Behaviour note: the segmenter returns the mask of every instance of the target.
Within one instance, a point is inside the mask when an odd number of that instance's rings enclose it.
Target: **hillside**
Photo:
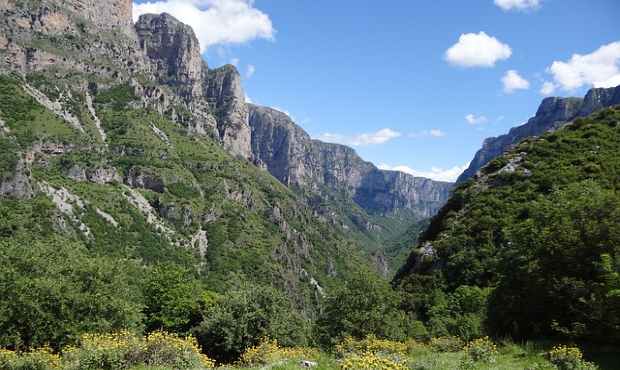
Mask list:
[[[482,147],[475,155],[469,166],[458,179],[456,183],[461,183],[475,176],[478,171],[494,159],[506,152],[519,143],[527,138],[537,136],[556,129],[566,123],[580,117],[584,117],[604,108],[620,104],[620,87],[606,89],[597,88],[589,90],[584,98],[568,98],[550,97],[543,100],[534,116],[522,125],[511,129],[507,134],[496,137],[487,138],[484,142]]]
[[[485,329],[498,336],[509,335],[520,338],[558,337],[613,342],[620,335],[618,310],[620,214],[619,182],[620,164],[620,111],[615,107],[584,118],[579,118],[550,133],[523,141],[506,154],[497,158],[484,167],[476,178],[459,186],[450,200],[433,220],[421,237],[418,250],[413,252],[394,280],[395,285],[406,291],[409,308],[426,321],[432,330],[473,334]],[[451,306],[451,300],[470,296],[479,306]]]

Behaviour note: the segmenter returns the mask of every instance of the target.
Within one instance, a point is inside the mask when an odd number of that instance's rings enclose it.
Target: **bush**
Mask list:
[[[559,370],[593,370],[597,369],[597,366],[584,360],[581,350],[577,347],[573,347],[560,345],[561,346],[555,346],[552,350],[548,352],[547,356],[550,362],[554,364]]]
[[[307,345],[307,323],[292,306],[289,300],[279,291],[269,286],[257,285],[246,283],[242,287],[218,298],[204,310],[204,318],[200,325],[192,330],[194,334],[207,353],[222,362],[234,362],[249,348],[258,345],[263,338],[273,338],[286,347]]]
[[[359,354],[370,353],[384,355],[390,355],[405,356],[409,351],[409,345],[405,343],[389,340],[379,339],[373,335],[371,335],[362,340],[357,340],[351,337],[347,337],[335,347],[336,353],[338,357],[343,358],[351,354]]]
[[[263,339],[257,346],[249,348],[243,353],[239,362],[240,366],[246,366],[250,367],[268,365],[283,360],[288,360],[293,359],[300,360],[304,359],[305,360],[318,359],[319,353],[314,349],[303,347],[281,347],[276,340]]]
[[[191,337],[185,338],[159,331],[151,333],[146,337],[140,337],[125,331],[111,334],[84,335],[81,339],[79,347],[68,347],[63,350],[63,364],[65,369],[86,370],[106,370],[127,369],[138,365],[172,367],[176,369],[201,369],[214,367],[214,361],[201,353],[195,339]]]
[[[469,358],[476,362],[495,363],[497,354],[498,354],[496,345],[487,337],[483,337],[475,340],[471,342],[466,346],[465,346],[464,350]]]
[[[431,338],[430,344],[432,349],[438,352],[458,352],[462,350],[464,346],[464,342],[460,338],[456,337],[448,336],[443,336],[445,337]]]
[[[341,363],[341,369],[344,370],[405,370],[409,367],[401,359],[397,358],[391,358],[373,353],[369,352],[361,354],[354,354],[344,359]]]
[[[4,370],[47,370],[60,368],[60,357],[52,352],[47,346],[42,348],[19,354],[5,349],[0,349],[0,368]]]

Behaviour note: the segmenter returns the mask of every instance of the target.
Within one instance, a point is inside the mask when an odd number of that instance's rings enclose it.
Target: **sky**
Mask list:
[[[422,1],[400,0],[138,0],[134,5],[134,14],[167,12],[193,27],[201,43],[204,57],[211,68],[233,63],[239,69],[248,101],[284,111],[314,138],[353,146],[361,157],[384,169],[395,169],[438,180],[453,181],[465,168],[485,138],[502,134],[532,117],[544,96],[583,96],[589,88],[620,86],[620,0],[444,0]]]

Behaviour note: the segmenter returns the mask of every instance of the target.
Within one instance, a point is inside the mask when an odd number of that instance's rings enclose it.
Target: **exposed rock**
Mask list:
[[[3,136],[4,136],[10,133],[10,130],[4,121],[0,117],[0,137]]]
[[[44,182],[39,184],[39,189],[50,198],[58,210],[68,218],[86,238],[92,238],[92,233],[89,227],[80,220],[80,217],[85,208],[85,203],[78,196],[74,195],[64,188],[57,189],[46,183]]]
[[[67,175],[70,178],[76,181],[86,181],[99,184],[122,183],[123,179],[115,168],[102,166],[93,168],[84,168],[78,165],[74,165],[68,170]]]
[[[163,193],[165,189],[164,183],[162,179],[158,176],[143,168],[137,167],[131,167],[125,177],[124,182],[128,185],[133,188],[142,188],[151,190],[159,193]]]
[[[585,98],[565,98],[551,97],[543,100],[535,116],[522,125],[511,129],[508,134],[497,137],[487,138],[484,142],[482,147],[476,154],[469,167],[459,178],[456,182],[462,182],[472,177],[485,165],[510,149],[520,142],[529,137],[534,137],[555,129],[577,118],[586,116],[598,110],[615,105],[620,104],[620,86],[606,89],[600,88],[589,90]]]
[[[54,113],[68,123],[75,129],[84,134],[84,130],[83,127],[79,120],[70,112],[64,109],[62,105],[59,101],[52,102],[45,94],[33,87],[28,84],[24,84],[24,90],[36,100],[40,104]]]
[[[88,20],[88,22],[100,28],[112,30],[120,30],[126,33],[132,34],[132,9],[133,5],[132,0],[63,0],[64,5],[75,13],[80,15]]]
[[[165,224],[165,222],[158,217],[155,210],[146,199],[137,190],[124,186],[125,191],[124,194],[129,203],[135,207],[145,216],[147,223],[153,227],[171,242],[178,245],[179,243],[176,239],[176,232]]]
[[[156,135],[167,145],[169,146],[172,144],[171,143],[166,133],[159,129],[155,124],[151,122],[151,128]]]
[[[30,170],[28,162],[24,159],[20,159],[17,163],[11,177],[7,178],[0,178],[0,197],[10,197],[20,199],[28,199],[33,197],[34,192]]]
[[[96,208],[96,213],[105,220],[113,226],[116,227],[118,227],[118,223],[112,216],[107,213],[103,211],[98,208]]]
[[[188,128],[191,133],[208,134],[215,127],[218,133],[219,138],[226,149],[234,155],[249,159],[251,155],[250,142],[250,129],[247,122],[248,112],[245,102],[245,95],[241,86],[241,79],[237,69],[230,65],[210,70],[201,56],[199,43],[192,29],[166,13],[159,15],[142,15],[135,25],[141,47],[155,66],[155,72],[160,82],[169,86],[182,98],[194,116],[192,122],[188,122]]]
[[[101,122],[96,113],[90,93],[87,90],[85,94],[85,99],[87,107],[92,117],[96,127],[99,133],[101,140],[105,143],[107,139],[106,133],[104,131]]]
[[[362,160],[353,149],[342,145],[326,143],[311,139],[309,135],[292,121],[289,116],[274,109],[249,105],[250,109],[249,123],[252,129],[252,148],[254,161],[265,165],[269,172],[284,184],[302,187],[318,191],[325,186],[339,193],[345,192],[360,206],[370,213],[388,214],[398,209],[410,209],[422,217],[430,217],[446,202],[451,189],[451,184],[415,177],[400,172],[380,170],[370,163]]]
[[[190,242],[191,247],[195,249],[200,255],[204,259],[206,255],[208,247],[208,241],[207,232],[203,230],[198,230],[193,236]]]

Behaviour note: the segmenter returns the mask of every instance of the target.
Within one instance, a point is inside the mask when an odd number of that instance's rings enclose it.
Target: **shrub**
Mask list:
[[[233,362],[239,359],[246,349],[259,344],[262,338],[273,338],[283,345],[289,347],[307,344],[306,322],[292,306],[289,300],[280,292],[273,287],[246,283],[242,287],[216,299],[204,312],[204,318],[200,325],[192,330],[199,342],[209,355],[221,362]]]
[[[494,363],[496,359],[497,353],[497,346],[487,337],[474,340],[465,346],[464,350],[469,358],[476,362]]]
[[[370,353],[384,355],[393,355],[404,356],[409,352],[409,348],[408,344],[400,342],[388,340],[380,339],[373,335],[371,335],[362,340],[357,340],[351,337],[346,338],[336,346],[336,353],[339,357],[343,358],[351,354],[359,354]]]
[[[547,353],[548,360],[555,365],[560,370],[592,370],[597,369],[597,366],[584,360],[581,350],[579,348],[575,347],[561,345],[557,346]]]
[[[63,364],[66,369],[92,370],[99,369],[107,370],[126,369],[139,365],[171,367],[178,369],[193,369],[214,368],[214,362],[206,356],[201,354],[195,339],[191,337],[185,338],[159,331],[154,332],[143,338],[125,331],[111,334],[83,335],[79,347],[68,347],[63,350]]]
[[[306,359],[317,359],[319,355],[317,350],[305,347],[281,347],[276,340],[264,339],[258,345],[248,348],[242,355],[239,364],[243,366],[259,366],[271,364],[280,360],[299,359],[297,360]]]
[[[464,342],[460,338],[451,336],[443,336],[445,337],[432,338],[430,344],[432,349],[438,352],[458,352],[462,350],[464,346]]]
[[[32,351],[20,353],[19,354],[5,349],[0,349],[0,368],[4,370],[43,370],[60,369],[60,357],[52,352],[50,348],[44,347]]]
[[[408,369],[405,363],[401,362],[401,359],[395,358],[391,358],[373,353],[369,352],[361,354],[354,354],[344,359],[341,363],[341,369],[344,370],[404,370]]]

